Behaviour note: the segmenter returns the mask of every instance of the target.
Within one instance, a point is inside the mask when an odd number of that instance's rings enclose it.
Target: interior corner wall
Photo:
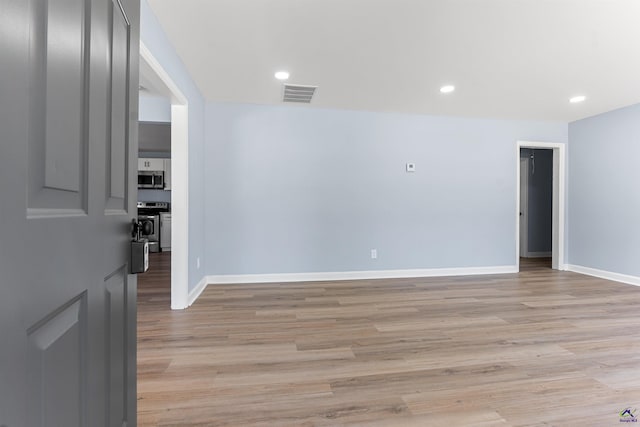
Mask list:
[[[640,276],[640,229],[638,225],[640,216],[640,169],[637,162],[640,157],[640,104],[631,106],[578,121],[569,124],[570,153],[569,158],[568,236],[569,264],[631,276]]]
[[[205,181],[204,200],[207,217],[205,233],[208,246],[206,264],[208,274],[223,275],[334,272],[479,267],[516,266],[516,194],[517,140],[567,142],[567,123],[476,119],[290,107],[208,103],[206,109]],[[405,172],[408,162],[416,163],[416,172]],[[378,259],[371,259],[371,249],[377,249]]]
[[[203,271],[198,269],[196,265],[196,258],[204,258],[205,246],[203,231],[204,227],[203,192],[204,170],[203,158],[204,150],[204,114],[205,106],[204,99],[156,18],[146,0],[141,0],[141,40],[166,71],[188,101],[188,131],[189,145],[188,149],[189,165],[189,243],[188,247],[189,255],[189,292],[195,288],[204,275]]]

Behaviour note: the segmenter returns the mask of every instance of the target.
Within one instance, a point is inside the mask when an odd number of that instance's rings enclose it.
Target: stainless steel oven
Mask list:
[[[160,250],[159,242],[160,232],[160,224],[159,215],[138,215],[138,221],[143,224],[142,230],[141,237],[147,239],[149,247],[149,252],[159,252]],[[145,226],[148,222],[149,226]],[[145,230],[149,232],[145,232]]]
[[[170,204],[166,202],[137,202],[138,212],[138,221],[144,224],[149,222],[149,226],[145,227],[143,225],[143,231],[145,228],[150,232],[146,233],[143,232],[141,237],[148,239],[150,252],[159,252],[161,248],[160,244],[161,236],[160,214],[164,212],[170,212]]]

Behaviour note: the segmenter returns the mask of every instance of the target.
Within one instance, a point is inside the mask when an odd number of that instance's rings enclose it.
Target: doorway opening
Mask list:
[[[565,144],[556,143],[517,141],[517,192],[516,215],[516,261],[518,268],[539,267],[543,264],[553,269],[562,270],[566,269],[564,262],[565,222]]]
[[[553,154],[551,149],[520,148],[520,262],[522,266],[534,266],[540,268],[551,268],[552,258],[552,228]]]
[[[170,150],[171,154],[170,168],[171,172],[171,191],[170,202],[171,210],[170,255],[161,256],[158,273],[167,276],[170,269],[170,297],[172,309],[183,309],[188,307],[188,211],[188,104],[186,98],[166,71],[145,45],[141,41],[140,48],[140,73],[145,76],[145,82],[161,95],[169,99],[171,104]]]

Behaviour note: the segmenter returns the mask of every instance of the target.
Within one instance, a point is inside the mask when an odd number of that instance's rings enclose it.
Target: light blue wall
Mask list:
[[[188,100],[189,122],[188,126],[189,138],[189,197],[190,201],[189,210],[189,290],[193,289],[203,277],[203,271],[196,270],[196,258],[204,256],[205,248],[203,231],[204,227],[203,192],[204,118],[204,100],[200,92],[191,78],[186,68],[178,56],[149,6],[146,0],[141,0],[141,40],[159,62]]]
[[[567,142],[567,123],[491,120],[330,110],[277,106],[210,104],[206,108],[205,193],[207,257],[206,266],[208,274],[253,274],[492,266],[515,265],[515,228],[517,140]],[[416,173],[405,173],[406,162],[416,162]],[[370,259],[371,248],[378,249],[378,260]]]
[[[157,96],[150,96],[139,94],[139,121],[150,122],[171,122],[171,104],[169,99]]]
[[[640,277],[640,168],[637,163],[640,158],[640,104],[574,122],[569,124],[570,149],[569,160],[569,204],[568,208],[569,222],[569,263],[576,265]]]

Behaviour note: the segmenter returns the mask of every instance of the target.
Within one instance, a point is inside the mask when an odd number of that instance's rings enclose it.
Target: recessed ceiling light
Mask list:
[[[441,93],[450,93],[454,91],[455,91],[455,86],[451,85],[446,85],[440,88],[440,90]]]
[[[572,103],[578,103],[582,102],[586,100],[586,96],[582,95],[578,96],[575,96],[569,99],[569,102]]]
[[[289,72],[285,71],[279,71],[275,73],[275,78],[283,81],[288,79],[290,75]]]

